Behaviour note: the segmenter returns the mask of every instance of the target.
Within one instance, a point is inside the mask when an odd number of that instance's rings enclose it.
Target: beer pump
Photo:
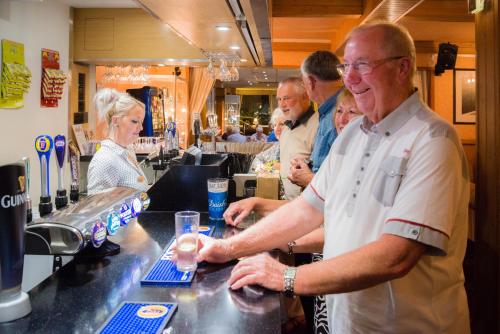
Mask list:
[[[41,193],[39,206],[39,210],[40,216],[44,216],[52,212],[52,205],[50,193],[50,186],[49,177],[50,173],[49,168],[49,164],[51,152],[53,148],[53,140],[51,136],[45,135],[39,135],[35,140],[35,148],[38,154],[40,160],[41,182]]]
[[[22,161],[24,163],[25,171],[25,186],[26,196],[27,216],[27,223],[30,223],[32,220],[32,204],[31,199],[29,194],[30,190],[30,160],[28,157],[24,157],[23,156]]]
[[[54,144],[57,161],[58,169],[58,186],[55,201],[56,209],[60,209],[64,207],[68,204],[68,199],[65,187],[64,186],[64,178],[63,171],[64,161],[66,150],[66,139],[64,135],[57,135],[54,139]]]
[[[0,323],[7,322],[23,317],[31,312],[31,306],[28,295],[21,290],[24,265],[25,233],[26,217],[27,210],[26,203],[26,189],[25,168],[22,163],[13,163],[0,166],[0,206]]]
[[[70,198],[71,202],[77,202],[79,198],[79,189],[80,167],[80,153],[78,148],[74,142],[70,141],[68,147],[68,151],[70,167],[71,175],[71,181]]]

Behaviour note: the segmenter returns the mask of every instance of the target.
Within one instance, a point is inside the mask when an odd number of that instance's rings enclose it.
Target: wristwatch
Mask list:
[[[292,241],[288,243],[288,255],[292,255],[294,254],[293,250],[293,246],[294,247],[296,246],[296,242],[294,241]]]
[[[288,297],[293,297],[294,295],[294,290],[295,278],[297,270],[297,267],[287,267],[284,271],[284,295]]]

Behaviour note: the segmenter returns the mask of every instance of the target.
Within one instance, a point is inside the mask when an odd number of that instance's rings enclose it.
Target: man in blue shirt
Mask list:
[[[301,66],[302,78],[308,95],[311,100],[318,104],[319,120],[319,125],[312,152],[310,157],[311,168],[309,168],[308,162],[301,159],[294,159],[292,162],[289,178],[292,182],[304,188],[308,185],[314,175],[318,170],[328,153],[333,142],[337,136],[336,130],[333,121],[333,115],[337,97],[342,89],[342,81],[336,67],[340,62],[336,55],[329,51],[316,51],[307,57],[303,62]]]
[[[333,120],[337,98],[343,87],[341,77],[337,70],[337,66],[340,62],[336,55],[329,51],[317,51],[306,57],[301,66],[302,78],[309,98],[319,106],[319,124],[309,163],[300,157],[291,160],[288,179],[293,183],[303,188],[309,184],[328,154],[337,134]],[[316,302],[314,297],[300,296],[306,319],[308,333],[322,333],[321,328],[327,328],[327,319],[321,315],[321,309],[326,309],[322,296],[317,297]],[[322,258],[320,254],[295,254],[295,265],[311,263],[311,259],[318,260]]]

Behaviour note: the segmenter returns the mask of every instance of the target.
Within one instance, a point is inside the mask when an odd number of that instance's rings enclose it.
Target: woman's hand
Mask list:
[[[227,225],[237,226],[244,219],[254,210],[257,203],[258,199],[254,197],[249,198],[245,199],[235,202],[231,203],[224,213],[223,216]]]
[[[291,182],[303,188],[307,187],[307,186],[311,181],[314,175],[309,167],[303,159],[296,158],[291,160],[290,172],[288,178]]]

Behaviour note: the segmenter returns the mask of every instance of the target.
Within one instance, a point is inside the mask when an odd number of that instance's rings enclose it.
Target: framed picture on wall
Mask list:
[[[454,91],[453,93],[454,101],[453,124],[476,124],[476,92],[475,69],[454,69],[453,74],[453,86]]]

